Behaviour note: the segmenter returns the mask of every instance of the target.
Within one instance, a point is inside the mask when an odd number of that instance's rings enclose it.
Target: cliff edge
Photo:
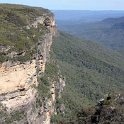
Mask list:
[[[43,84],[43,80],[45,73],[45,67],[46,63],[49,59],[49,54],[53,36],[55,36],[56,31],[56,27],[55,23],[54,16],[50,11],[46,9],[19,5],[1,4],[0,7],[0,57],[0,114],[0,123],[3,124],[50,124],[50,115],[54,112],[55,96],[55,85],[53,80],[48,79],[50,83],[48,87],[47,87],[51,95],[50,97],[41,94],[42,98],[38,96],[40,91],[41,93],[40,85]],[[44,90],[45,88],[41,86]]]

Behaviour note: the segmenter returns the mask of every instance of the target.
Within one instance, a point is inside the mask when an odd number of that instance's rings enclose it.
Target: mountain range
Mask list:
[[[92,22],[92,18],[90,22],[86,21],[83,20],[87,19],[87,17],[79,21],[74,22],[70,20],[75,20],[75,18],[71,19],[67,21],[62,20],[58,20],[61,19],[57,16],[58,17],[57,22],[59,29],[66,32],[70,33],[76,36],[84,39],[87,40],[98,42],[108,47],[118,51],[122,53],[123,55],[124,51],[124,18],[123,13],[119,18],[115,13],[109,17],[107,15],[105,16],[103,18],[104,13],[103,15],[102,13],[100,17],[103,17],[101,20],[97,20],[97,17],[96,19],[95,14],[90,17],[93,17],[94,22],[93,20]]]

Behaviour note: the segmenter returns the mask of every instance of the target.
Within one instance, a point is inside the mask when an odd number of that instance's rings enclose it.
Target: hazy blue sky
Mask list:
[[[9,3],[24,4],[34,6],[44,7],[52,10],[59,9],[64,9],[62,10],[66,9],[79,10],[124,10],[124,0],[0,0],[0,3]]]

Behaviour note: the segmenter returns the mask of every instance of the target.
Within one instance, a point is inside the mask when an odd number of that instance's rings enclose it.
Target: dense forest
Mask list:
[[[69,120],[75,120],[75,113],[79,112],[83,107],[87,108],[96,104],[96,102],[106,94],[113,94],[118,93],[123,91],[124,85],[123,86],[124,78],[123,79],[124,71],[124,58],[118,53],[108,49],[103,48],[103,47],[98,44],[91,42],[90,42],[76,38],[68,34],[60,32],[59,35],[55,40],[52,46],[51,59],[55,59],[54,60],[58,66],[61,71],[62,75],[65,76],[66,80],[66,86],[63,93],[62,98],[57,102],[60,103],[64,103],[66,107],[66,109],[64,115],[61,114],[61,113],[53,117],[53,120],[57,122],[58,124],[60,119],[64,120],[62,121],[69,122]]]

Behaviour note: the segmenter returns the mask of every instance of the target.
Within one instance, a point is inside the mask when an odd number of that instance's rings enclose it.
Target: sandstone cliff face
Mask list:
[[[50,120],[51,116],[55,109],[54,107],[55,105],[55,91],[56,87],[55,85],[56,81],[51,82],[50,87],[51,97],[49,98],[44,98],[44,100],[41,100],[40,104],[37,108],[37,103],[38,93],[37,88],[39,84],[38,79],[38,77],[43,75],[45,68],[46,63],[49,58],[50,46],[51,48],[52,43],[52,39],[55,34],[56,30],[55,21],[53,16],[44,14],[43,16],[40,16],[35,19],[35,21],[27,25],[26,28],[28,30],[32,30],[32,28],[39,28],[39,31],[43,29],[39,27],[39,24],[44,26],[45,28],[46,26],[47,32],[43,35],[38,37],[36,45],[36,52],[33,56],[35,57],[29,61],[21,62],[8,60],[2,63],[1,62],[0,69],[0,114],[0,124],[4,124],[8,123],[15,124],[50,124]],[[12,58],[15,56],[19,56],[19,53],[17,52],[12,51],[11,53],[7,54],[8,55]],[[9,50],[9,47],[6,47],[1,45],[2,49],[1,52],[5,52]],[[21,54],[22,57],[25,53],[25,51],[24,50]]]

